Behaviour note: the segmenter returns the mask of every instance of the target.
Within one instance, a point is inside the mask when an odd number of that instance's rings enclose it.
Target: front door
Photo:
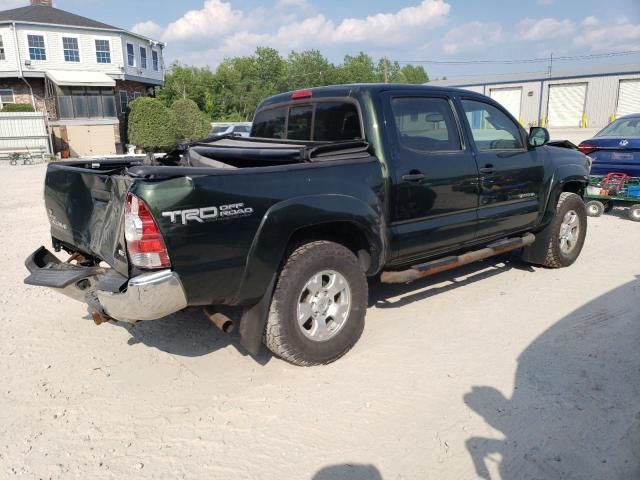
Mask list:
[[[543,182],[545,149],[528,148],[525,133],[514,120],[501,109],[494,105],[477,99],[463,98],[461,104],[466,117],[467,125],[473,139],[480,173],[480,203],[478,211],[478,239],[490,238],[525,229],[532,226],[537,222],[541,205]]]
[[[394,251],[394,263],[410,262],[472,241],[475,235],[478,200],[478,169],[471,149],[465,144],[461,131],[461,123],[450,99],[445,96],[397,93],[388,95],[385,100],[385,110],[386,130],[391,151],[391,169],[394,180],[392,191],[392,247]]]

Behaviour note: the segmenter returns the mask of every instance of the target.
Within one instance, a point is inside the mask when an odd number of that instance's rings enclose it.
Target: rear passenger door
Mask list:
[[[473,140],[475,153],[480,174],[480,204],[478,210],[478,240],[491,238],[526,229],[537,223],[542,195],[546,149],[528,148],[525,132],[502,108],[477,98],[463,98],[461,103],[470,136]]]
[[[478,192],[477,185],[478,169],[472,152],[465,143],[461,128],[461,123],[451,100],[446,96],[416,94],[412,92],[405,94],[390,92],[384,96],[386,129],[391,156],[393,181],[392,192],[392,246],[395,256],[395,263],[404,263],[459,246],[474,240],[477,220]]]

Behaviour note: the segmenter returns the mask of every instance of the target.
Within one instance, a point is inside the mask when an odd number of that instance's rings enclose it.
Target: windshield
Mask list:
[[[219,134],[225,132],[230,127],[226,126],[216,126],[215,128],[214,126],[211,132],[213,134]]]
[[[640,118],[629,118],[625,119],[620,119],[615,121],[606,127],[595,136],[597,137],[606,136],[629,137],[640,137]]]

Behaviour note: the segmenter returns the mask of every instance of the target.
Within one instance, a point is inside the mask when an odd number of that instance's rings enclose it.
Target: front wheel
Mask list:
[[[276,355],[293,364],[306,366],[330,363],[345,354],[358,340],[363,330],[368,298],[368,289],[366,277],[354,253],[342,245],[328,241],[313,241],[299,247],[290,255],[280,273],[273,296],[264,336],[264,343]]]
[[[526,248],[523,257],[531,263],[535,263],[552,268],[561,268],[573,264],[580,254],[584,244],[587,228],[587,210],[583,201],[579,195],[564,191],[560,196],[556,208],[555,215],[551,223],[542,231],[537,234],[537,238],[533,245]]]
[[[640,204],[635,204],[630,207],[628,211],[628,215],[629,219],[634,220],[632,221],[640,222]]]

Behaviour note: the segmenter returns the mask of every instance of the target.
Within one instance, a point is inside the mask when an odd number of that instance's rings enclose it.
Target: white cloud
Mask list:
[[[444,37],[442,41],[442,46],[445,53],[450,54],[477,52],[486,50],[491,46],[499,42],[503,39],[503,31],[501,26],[496,23],[485,23],[478,21],[472,21],[449,30]]]
[[[581,23],[582,26],[587,27],[591,27],[595,26],[599,24],[599,20],[595,17],[593,16],[589,16],[584,19]]]
[[[183,61],[192,61],[197,64],[217,63],[226,56],[242,55],[253,52],[257,46],[271,46],[285,52],[292,49],[309,48],[353,44],[374,45],[384,45],[414,42],[427,28],[439,26],[445,23],[451,6],[443,0],[421,0],[418,4],[391,12],[385,12],[363,17],[346,18],[340,21],[334,21],[317,12],[308,0],[276,0],[272,8],[259,7],[249,10],[234,9],[229,1],[219,0],[205,0],[201,9],[191,10],[163,28],[151,20],[134,25],[135,32],[169,42],[171,55]]]
[[[169,41],[176,40],[183,40],[197,38],[210,38],[215,37],[229,33],[241,27],[246,20],[246,16],[243,11],[233,9],[230,3],[219,0],[206,0],[201,10],[191,10],[186,13],[179,19],[169,24],[164,33],[164,39]]]
[[[603,25],[597,23],[591,23],[587,29],[582,29],[579,34],[573,41],[574,46],[581,48],[587,48],[593,51],[598,51],[635,50],[640,44],[640,23],[632,24],[629,20],[625,20],[621,23]],[[588,20],[593,17],[588,17],[583,22],[583,26]]]
[[[537,20],[526,18],[517,24],[516,29],[518,33],[518,37],[524,40],[542,40],[561,37],[568,35],[574,32],[575,28],[573,24],[570,20],[559,20],[552,18],[545,18]]]
[[[152,39],[156,39],[160,37],[162,33],[162,28],[156,23],[150,20],[149,21],[141,22],[134,25],[131,29],[132,32],[139,34]]]

